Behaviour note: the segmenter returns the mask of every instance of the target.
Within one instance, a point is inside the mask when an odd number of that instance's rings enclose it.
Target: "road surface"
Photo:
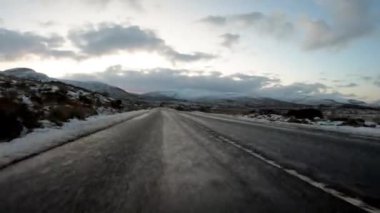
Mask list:
[[[179,112],[167,109],[153,109],[145,114],[108,129],[80,139],[10,166],[0,171],[0,212],[8,213],[17,212],[154,212],[321,212],[378,212],[375,208],[380,192],[379,184],[380,152],[379,142],[360,139],[350,139],[335,135],[330,135],[277,128],[198,114]],[[358,197],[368,204],[359,203],[354,197]]]

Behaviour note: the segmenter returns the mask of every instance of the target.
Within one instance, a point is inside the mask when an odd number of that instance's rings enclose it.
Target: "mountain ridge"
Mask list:
[[[5,70],[1,72],[3,74],[7,76],[11,76],[24,79],[28,79],[33,80],[45,82],[46,81],[57,81],[88,90],[92,92],[96,92],[110,97],[112,98],[121,100],[125,102],[130,102],[138,97],[137,95],[127,92],[121,88],[110,85],[105,83],[94,81],[80,81],[63,79],[53,78],[50,77],[45,74],[41,73],[29,68],[19,67],[21,68],[14,68]]]
[[[45,74],[37,72],[33,69],[20,67],[6,70],[1,72],[6,75],[42,81],[58,81],[89,90],[93,92],[97,92],[128,103],[138,100],[151,101],[157,102],[162,101],[182,101],[204,103],[213,103],[236,102],[249,103],[249,105],[273,105],[277,104],[285,106],[296,105],[304,105],[317,106],[321,105],[334,106],[338,106],[348,104],[363,106],[379,106],[380,102],[376,102],[369,104],[363,101],[352,99],[336,99],[325,97],[307,96],[299,98],[290,98],[288,101],[285,97],[280,99],[268,97],[263,97],[231,92],[215,92],[207,90],[193,89],[170,90],[162,91],[155,91],[149,92],[139,95],[128,92],[118,87],[101,82],[95,81],[80,81],[76,80],[51,78]]]
[[[273,103],[274,102],[287,105],[291,104],[294,105],[305,105],[316,106],[323,105],[332,106],[336,106],[348,104],[369,106],[369,104],[363,101],[352,99],[344,99],[336,100],[329,98],[325,98],[307,97],[295,99],[289,99],[291,100],[273,98],[269,97],[265,97],[235,93],[210,93],[206,94],[201,91],[196,94],[187,94],[186,91],[194,92],[197,90],[187,90],[186,89],[179,91],[170,91],[172,90],[164,91],[158,91],[142,94],[143,97],[148,97],[152,98],[154,96],[156,100],[160,98],[164,100],[176,99],[197,102],[208,102],[206,103],[214,102],[227,101],[229,100],[237,102],[238,101],[246,102],[248,100],[252,103],[255,101],[261,104],[261,105],[265,105],[265,101]]]

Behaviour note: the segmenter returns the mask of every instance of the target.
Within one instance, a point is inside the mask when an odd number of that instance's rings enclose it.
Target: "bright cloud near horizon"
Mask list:
[[[103,81],[133,92],[149,92],[155,90],[175,90],[234,93],[256,96],[262,95],[276,98],[287,97],[301,98],[315,95],[322,98],[349,98],[370,101],[380,100],[380,1],[374,0],[238,0],[234,1],[224,0],[35,0],[2,0],[0,11],[0,70],[18,67],[28,67],[53,77]]]

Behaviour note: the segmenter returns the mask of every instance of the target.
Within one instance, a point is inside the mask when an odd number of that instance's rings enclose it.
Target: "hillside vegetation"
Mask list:
[[[29,132],[35,128],[50,126],[59,126],[71,119],[84,119],[90,116],[100,114],[109,114],[124,111],[124,106],[121,100],[117,100],[103,95],[99,93],[94,92],[57,81],[43,81],[36,79],[31,79],[19,78],[7,75],[0,74],[0,141],[7,141]]]

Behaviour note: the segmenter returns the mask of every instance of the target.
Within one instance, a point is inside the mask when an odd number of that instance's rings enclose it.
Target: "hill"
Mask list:
[[[37,72],[34,70],[27,68],[16,68],[12,69],[6,70],[1,73],[7,76],[11,76],[24,79],[40,81],[44,82],[51,81],[58,81],[78,87],[88,90],[92,92],[96,92],[112,98],[121,100],[125,103],[131,103],[135,101],[137,97],[137,95],[132,94],[125,91],[117,87],[109,85],[104,83],[93,81],[86,81],[84,82],[80,81],[68,80],[52,78],[42,73]]]
[[[0,129],[2,130],[0,134],[0,141],[13,139],[36,128],[61,125],[70,119],[84,119],[87,117],[98,114],[110,114],[123,111],[124,107],[121,102],[109,97],[58,81],[45,81],[41,81],[41,75],[37,75],[29,70],[15,71],[11,73],[22,77],[15,77],[6,72],[5,74],[0,73]]]
[[[136,100],[138,96],[134,94],[130,93],[127,92],[120,88],[106,84],[101,82],[91,81],[84,81],[64,80],[60,80],[63,82],[79,87],[87,89],[87,90],[100,93],[106,96],[112,97],[112,98],[121,100],[124,102],[131,102]]]
[[[13,69],[9,69],[2,72],[1,72],[3,75],[26,79],[32,80],[43,81],[51,81],[52,79],[46,75],[41,73],[39,73],[31,69],[27,68],[15,68]]]

